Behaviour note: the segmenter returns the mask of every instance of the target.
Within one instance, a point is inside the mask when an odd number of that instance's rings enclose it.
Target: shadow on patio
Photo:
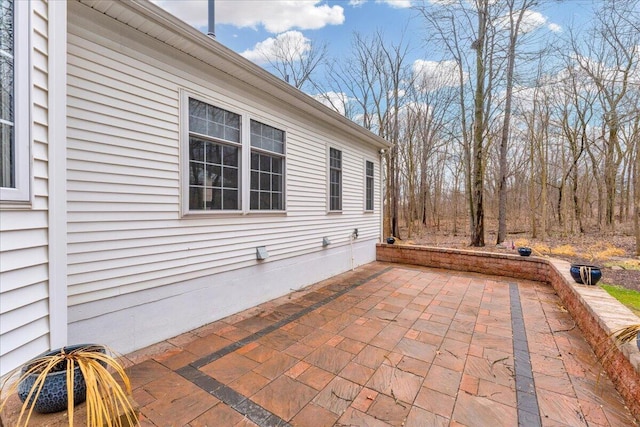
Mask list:
[[[487,275],[375,262],[257,307],[128,355],[135,400],[141,406],[141,426],[437,426],[444,425],[503,426],[628,426],[637,424],[552,288],[546,284]]]

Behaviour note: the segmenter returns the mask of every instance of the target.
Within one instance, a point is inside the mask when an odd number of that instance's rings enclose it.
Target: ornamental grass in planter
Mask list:
[[[0,387],[0,413],[4,409],[10,396],[16,392],[23,402],[17,422],[17,426],[27,426],[34,410],[43,413],[54,412],[66,409],[69,420],[69,426],[74,427],[74,406],[86,400],[87,426],[110,426],[119,427],[139,424],[129,398],[132,394],[129,378],[111,351],[107,352],[107,348],[100,345],[86,344],[65,347],[45,353],[31,360],[7,375]],[[17,381],[9,382],[19,373]],[[114,373],[109,372],[110,368]]]
[[[635,340],[638,348],[640,351],[640,324],[633,324],[616,331],[612,335],[617,344],[623,345],[627,343],[631,342]]]

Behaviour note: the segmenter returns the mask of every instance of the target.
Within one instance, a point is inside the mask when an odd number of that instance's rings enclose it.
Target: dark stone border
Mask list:
[[[515,378],[518,418],[518,427],[537,427],[541,426],[541,421],[539,408],[535,389],[529,350],[518,287],[516,283],[509,283],[510,304],[515,372]]]
[[[181,376],[231,407],[236,411],[261,427],[292,427],[289,423],[236,391],[199,370],[202,367],[221,358],[246,345],[251,343],[268,334],[333,301],[343,295],[393,269],[393,267],[388,267],[365,278],[358,280],[329,296],[242,339],[197,360],[175,371]]]

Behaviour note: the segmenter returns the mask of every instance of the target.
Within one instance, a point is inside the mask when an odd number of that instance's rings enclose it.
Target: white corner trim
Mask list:
[[[49,318],[50,348],[57,348],[67,345],[68,332],[67,319],[67,206],[66,147],[67,143],[66,120],[67,68],[67,2],[51,1],[48,4],[49,40],[49,72],[48,77],[49,101],[48,105],[49,125],[48,139],[49,171],[48,191],[49,195],[48,213],[49,219],[48,229],[49,239]]]

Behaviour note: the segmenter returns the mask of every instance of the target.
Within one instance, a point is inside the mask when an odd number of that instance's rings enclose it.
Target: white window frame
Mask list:
[[[364,159],[364,171],[363,175],[364,191],[364,201],[363,199],[364,207],[364,212],[371,213],[375,211],[375,162],[370,159]],[[368,208],[367,203],[368,190],[367,183],[368,178],[372,178],[371,187],[371,203],[372,205],[370,209]],[[367,175],[367,163],[371,163],[373,168],[371,177]]]
[[[335,146],[327,146],[327,211],[330,213],[342,213],[344,206],[344,200],[343,196],[344,190],[344,150]],[[331,192],[331,172],[332,168],[331,163],[331,150],[335,150],[340,152],[340,195],[339,193],[340,201],[340,209],[332,209],[331,202],[332,195]]]
[[[284,129],[274,126],[256,118],[249,118],[249,127],[251,127],[251,122],[255,122],[261,125],[267,126],[283,132],[283,153],[266,149],[253,145],[251,139],[252,138],[251,131],[249,131],[248,141],[250,149],[249,152],[249,161],[250,163],[248,168],[249,172],[248,188],[249,210],[250,212],[269,213],[286,212],[286,168],[287,146],[287,133]],[[251,156],[255,153],[261,155],[265,155],[274,158],[279,158],[282,160],[281,173],[280,192],[282,200],[281,201],[282,209],[269,209],[251,208],[251,202],[252,182],[251,177],[253,170],[251,163]],[[274,193],[274,191],[270,191],[270,193]]]
[[[0,202],[31,202],[31,133],[30,124],[31,120],[30,61],[30,2],[15,0],[13,4],[14,11],[14,135],[15,187],[0,187]]]
[[[287,176],[286,169],[287,147],[287,139],[288,131],[285,126],[270,119],[245,111],[238,107],[212,97],[191,92],[185,89],[180,90],[180,154],[181,158],[180,165],[181,188],[180,195],[182,216],[196,218],[207,216],[273,215],[286,215]],[[190,210],[189,205],[190,186],[189,177],[189,164],[190,160],[189,143],[190,134],[189,123],[189,102],[191,98],[213,106],[239,115],[241,120],[240,131],[240,142],[236,144],[239,148],[239,160],[238,183],[239,205],[238,210],[218,210],[214,209]],[[251,172],[251,155],[252,151],[281,157],[283,161],[282,169],[282,206],[282,210],[250,209]],[[284,154],[274,153],[251,146],[250,124],[252,120],[275,128],[284,132]]]

